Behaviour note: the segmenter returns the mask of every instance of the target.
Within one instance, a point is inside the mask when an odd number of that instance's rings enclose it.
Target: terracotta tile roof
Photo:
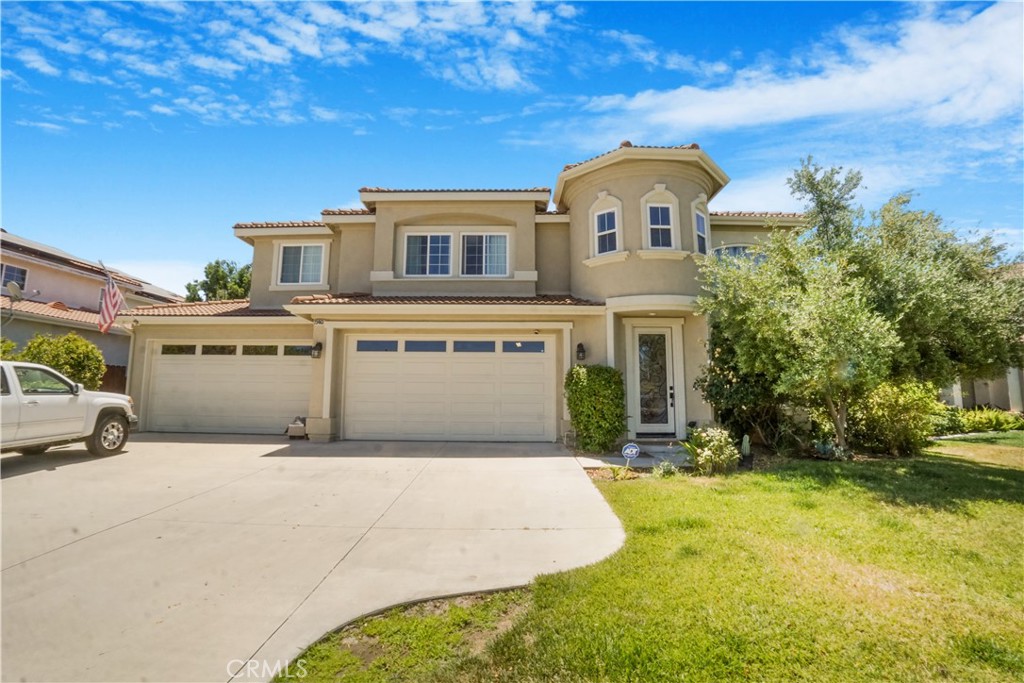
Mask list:
[[[53,302],[47,303],[25,300],[13,302],[13,310],[17,313],[23,313],[66,321],[98,326],[99,315],[97,311],[78,308],[71,308],[60,302]],[[6,295],[0,295],[0,316],[8,316],[12,306],[11,298]]]
[[[291,314],[281,308],[267,309],[251,309],[249,299],[202,302],[191,302],[138,307],[122,313],[122,316],[147,317],[152,316],[163,316],[186,317],[190,316],[203,317],[243,317],[248,316],[263,317],[290,316]]]
[[[709,213],[713,217],[760,217],[769,218],[773,217],[786,218],[803,218],[804,213],[783,212],[747,211],[713,211]]]
[[[333,294],[299,296],[292,299],[291,304],[331,304],[366,305],[377,304],[400,305],[443,305],[447,304],[468,305],[536,305],[561,306],[598,306],[602,304],[570,296],[542,296],[528,297],[496,296],[377,296],[361,293],[341,293]]]
[[[297,228],[320,227],[326,227],[325,224],[319,221],[286,221],[282,222],[257,222],[235,223],[234,229],[271,228]]]
[[[337,215],[341,216],[356,215],[375,215],[375,210],[371,209],[351,209],[339,208],[337,209],[325,209],[321,211],[321,215]]]
[[[401,189],[378,187],[360,187],[359,192],[386,193],[420,193],[443,192],[457,192],[461,193],[484,192],[521,192],[525,193],[540,192],[546,192],[550,193],[550,188],[546,187],[520,188],[484,189],[485,188],[469,189]]]
[[[606,156],[620,149],[625,148],[650,149],[688,149],[699,150],[700,146],[696,143],[692,143],[683,145],[669,146],[633,145],[629,140],[624,140],[618,148],[603,153],[587,159],[580,162],[567,164],[563,167],[563,171],[566,171],[602,157]]]

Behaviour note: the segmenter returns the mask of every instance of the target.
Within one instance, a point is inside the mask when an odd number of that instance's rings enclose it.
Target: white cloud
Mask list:
[[[14,56],[27,67],[45,75],[54,76],[59,76],[62,71],[52,65],[40,54],[38,50],[31,48],[26,48],[18,51]]]
[[[168,116],[176,116],[177,112],[169,107],[160,104],[156,104],[149,107],[152,112]]]
[[[110,86],[116,85],[113,80],[105,76],[100,76],[92,74],[80,69],[70,69],[68,72],[68,77],[75,82],[86,84],[100,84]]]
[[[310,106],[310,113],[315,120],[325,122],[331,122],[338,121],[341,117],[340,112],[330,109],[318,106]]]
[[[288,63],[291,59],[291,54],[288,49],[270,42],[266,37],[254,34],[248,30],[243,30],[237,38],[228,41],[229,47],[239,56],[245,59],[277,64]]]
[[[716,88],[685,86],[670,90],[650,90],[631,95],[594,97],[588,105],[596,120],[578,135],[592,136],[593,128],[613,130],[629,126],[638,131],[642,139],[670,140],[700,132],[803,121],[817,117],[861,115],[866,116],[901,114],[930,126],[985,124],[1020,109],[1022,103],[1020,45],[1021,5],[999,2],[969,17],[960,12],[940,16],[927,11],[897,24],[888,39],[879,38],[875,32],[849,30],[840,36],[841,47],[815,55],[817,72],[793,74],[761,67],[737,73],[730,84]]]
[[[122,28],[116,28],[105,32],[101,37],[104,41],[118,47],[126,49],[138,50],[146,48],[155,44],[155,41],[147,40],[138,32]]]
[[[243,70],[242,66],[229,60],[214,57],[207,55],[194,55],[189,58],[189,63],[198,68],[224,78],[233,78],[237,72]]]
[[[46,132],[55,133],[62,133],[67,131],[67,128],[64,126],[47,122],[41,122],[22,120],[18,120],[15,125],[38,128]]]

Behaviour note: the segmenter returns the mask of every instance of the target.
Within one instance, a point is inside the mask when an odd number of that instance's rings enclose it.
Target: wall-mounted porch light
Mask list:
[[[321,357],[323,349],[323,342],[316,342],[311,349],[311,357],[317,359]]]
[[[576,360],[582,361],[586,359],[586,350],[582,342],[577,344],[576,349]]]

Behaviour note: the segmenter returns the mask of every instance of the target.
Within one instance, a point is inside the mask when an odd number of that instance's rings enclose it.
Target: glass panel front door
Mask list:
[[[671,340],[669,331],[642,330],[638,329],[635,336],[637,360],[636,385],[638,401],[638,432],[667,433],[675,433],[675,410],[674,389],[672,381]]]

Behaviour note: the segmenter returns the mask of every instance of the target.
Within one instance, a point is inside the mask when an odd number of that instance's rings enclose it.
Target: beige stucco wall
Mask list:
[[[337,270],[331,280],[333,293],[369,293],[372,288],[370,277],[370,265],[373,259],[374,245],[374,232],[372,223],[358,226],[343,226],[335,229],[339,231],[338,244],[338,258],[334,260]]]
[[[692,315],[687,317],[683,326],[684,344],[684,370],[686,382],[685,388],[687,420],[696,422],[700,425],[712,422],[714,418],[712,407],[704,401],[702,394],[694,388],[693,383],[701,375],[703,366],[707,363],[707,352],[705,346],[708,334],[707,320],[704,316]]]
[[[682,260],[641,258],[637,252],[644,248],[644,232],[643,197],[654,190],[656,184],[662,184],[678,201],[679,250],[693,252],[694,246],[692,204],[712,190],[711,179],[696,166],[675,162],[626,160],[574,179],[566,188],[563,199],[570,211],[570,239],[571,287],[575,296],[602,301],[609,297],[645,294],[672,294],[695,295],[699,293],[696,262],[690,257]],[[607,262],[590,268],[582,264],[593,255],[591,208],[602,192],[621,201],[621,247],[630,254],[624,261]]]
[[[754,245],[766,241],[771,232],[770,228],[755,228],[743,226],[713,225],[710,234],[711,245],[712,249],[730,245]]]
[[[570,273],[572,266],[569,256],[569,224],[567,219],[564,223],[538,223],[536,230],[536,261],[538,277],[536,288],[538,294],[570,294]]]

